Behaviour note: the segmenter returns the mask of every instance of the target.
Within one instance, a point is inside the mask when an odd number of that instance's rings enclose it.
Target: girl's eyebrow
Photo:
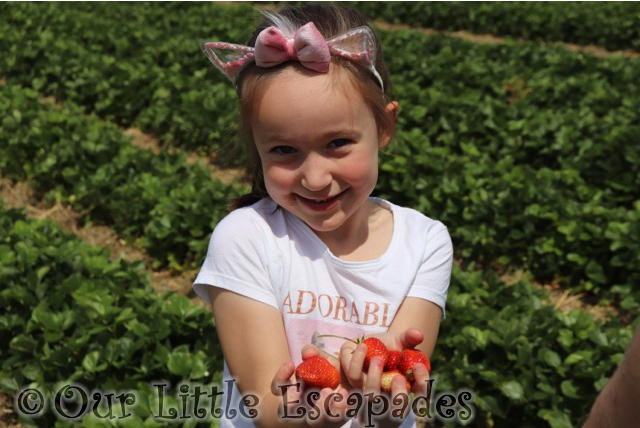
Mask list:
[[[307,141],[311,138],[315,140],[331,140],[337,138],[349,138],[351,139],[359,137],[362,133],[352,128],[348,129],[337,129],[318,134],[311,137],[308,133],[303,136],[302,140]],[[298,142],[302,139],[295,136],[289,137],[278,134],[272,134],[267,136],[262,142],[266,144],[269,143],[276,143],[280,142],[283,143]]]

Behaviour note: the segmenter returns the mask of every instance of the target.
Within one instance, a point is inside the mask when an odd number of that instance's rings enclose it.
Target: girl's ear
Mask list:
[[[379,140],[379,148],[386,147],[392,138],[395,130],[396,121],[399,108],[399,104],[397,101],[393,101],[388,103],[386,107],[387,114],[391,115],[391,126],[382,130]]]

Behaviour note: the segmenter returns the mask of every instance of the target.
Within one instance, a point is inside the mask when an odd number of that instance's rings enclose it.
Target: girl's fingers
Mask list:
[[[334,355],[330,354],[323,350],[312,344],[308,344],[303,347],[301,351],[301,355],[303,360],[314,357],[318,356],[326,359],[333,360],[337,359]]]
[[[360,343],[353,352],[350,357],[346,356],[345,357],[348,361],[348,365],[347,370],[345,370],[349,383],[354,389],[362,389],[364,385],[364,380],[363,368],[364,362],[367,352],[367,347],[365,343]],[[341,352],[341,358],[342,356],[344,352]],[[347,350],[346,352],[351,352]]]
[[[426,368],[423,364],[419,364],[413,367],[413,371],[415,379],[414,383],[414,387],[415,397],[427,397],[430,386],[429,379],[429,373]],[[423,414],[426,410],[427,402],[424,400],[417,400],[417,408],[416,410],[418,415]]]
[[[291,383],[291,378],[295,371],[295,365],[290,361],[286,361],[279,369],[273,379],[271,385],[271,391],[274,395],[281,396],[283,395],[283,390],[281,387],[282,385]],[[290,387],[285,390],[295,389],[295,387]]]
[[[327,404],[325,408],[326,420],[333,422],[338,422],[344,419],[347,406],[347,393],[348,395],[347,389],[341,388],[336,392],[332,392],[327,395]]]
[[[376,395],[380,393],[380,386],[384,363],[382,357],[375,357],[371,360],[363,390],[365,394],[374,393],[372,394]]]
[[[405,418],[410,410],[409,393],[407,389],[405,376],[397,375],[392,379],[391,394],[389,414],[395,417]],[[401,409],[404,409],[400,416]]]
[[[428,385],[429,387],[429,373],[426,368],[424,364],[417,364],[413,367],[414,381],[414,391],[416,395],[426,396]]]
[[[302,359],[305,360],[314,357],[321,357],[327,359],[340,373],[341,369],[341,364],[339,360],[335,356],[328,353],[312,344],[308,344],[303,347],[301,353]]]
[[[314,345],[310,344],[308,344],[303,347],[301,351],[301,355],[303,360],[314,357],[319,356],[321,356],[321,350]]]
[[[327,418],[330,411],[330,402],[328,398],[334,391],[329,388],[325,388],[321,390],[319,397],[315,403],[316,408],[311,408],[307,413],[307,424],[310,426],[322,426]]]
[[[410,328],[403,332],[400,336],[400,342],[403,349],[408,348],[413,348],[419,344],[424,340],[424,336],[422,332],[415,328]]]

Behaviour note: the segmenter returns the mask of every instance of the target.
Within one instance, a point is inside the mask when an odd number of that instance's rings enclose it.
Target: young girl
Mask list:
[[[240,100],[241,120],[247,139],[254,177],[252,193],[236,199],[233,209],[214,229],[205,261],[193,285],[195,292],[212,305],[224,358],[224,385],[234,386],[220,426],[356,426],[359,422],[346,416],[347,397],[351,391],[378,392],[383,364],[375,358],[366,372],[362,369],[367,346],[324,335],[336,335],[353,338],[376,335],[391,349],[415,347],[431,357],[444,311],[452,264],[452,245],[446,226],[416,211],[372,196],[378,177],[378,150],[390,144],[399,105],[390,98],[391,87],[378,40],[360,13],[327,4],[288,8],[277,14],[267,14],[247,46],[218,42],[203,42],[202,48],[216,67],[233,81]],[[295,382],[295,367],[304,359],[319,355],[329,359],[341,371],[342,383],[336,392],[325,388],[319,401],[335,393],[316,418],[278,419],[279,408],[301,396],[293,387],[283,398],[281,386]],[[259,403],[255,420],[240,414],[240,398],[254,393]],[[424,364],[415,368],[415,393],[425,395],[429,376]],[[392,395],[408,392],[401,376],[394,377]],[[402,423],[389,417],[380,422],[393,427]],[[410,412],[401,426],[411,426],[416,422]],[[291,415],[295,405],[288,405]]]

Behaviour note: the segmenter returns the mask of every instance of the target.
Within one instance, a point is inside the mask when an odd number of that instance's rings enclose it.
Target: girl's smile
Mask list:
[[[337,205],[339,201],[346,191],[344,191],[337,195],[323,199],[311,199],[303,197],[300,197],[300,200],[305,204],[312,210],[319,211],[327,211],[333,208]]]
[[[253,136],[262,164],[266,189],[274,201],[309,225],[321,239],[335,241],[354,238],[366,232],[369,216],[373,207],[368,198],[375,187],[378,175],[378,150],[389,142],[391,136],[380,137],[372,112],[352,85],[346,72],[333,65],[329,73],[319,74],[288,66],[266,82],[252,121]]]

